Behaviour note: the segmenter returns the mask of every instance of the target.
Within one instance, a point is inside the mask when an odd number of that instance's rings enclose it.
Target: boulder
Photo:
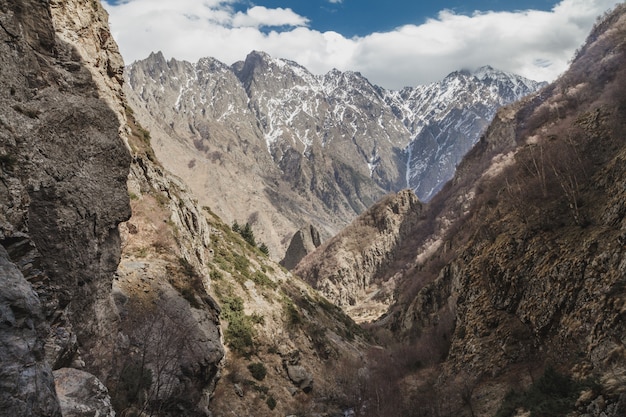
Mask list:
[[[111,398],[106,387],[98,378],[87,372],[71,368],[64,368],[53,371],[55,382],[56,390],[59,400],[63,417],[89,417],[93,416],[104,417],[115,417],[115,412],[111,403]]]
[[[299,365],[286,365],[286,369],[290,380],[304,392],[307,393],[311,392],[313,388],[313,378],[310,372],[309,372],[303,367]]]
[[[305,227],[297,231],[293,236],[284,258],[280,263],[284,267],[289,270],[294,269],[299,262],[307,255],[312,252],[321,245],[320,232],[312,225],[310,224]]]
[[[17,416],[38,415],[61,417],[58,401],[52,386],[52,371],[44,356],[44,337],[48,329],[43,317],[39,298],[15,265],[8,259],[8,255],[4,247],[0,245],[0,318],[0,414]]]

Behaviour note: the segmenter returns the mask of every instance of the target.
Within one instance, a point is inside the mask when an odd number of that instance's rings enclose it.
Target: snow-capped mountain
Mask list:
[[[245,60],[229,66],[208,57],[193,63],[165,59],[160,52],[129,66],[127,72],[129,98],[138,112],[138,118],[156,137],[156,151],[164,165],[188,181],[227,220],[244,220],[253,212],[266,213],[253,219],[278,234],[267,240],[284,249],[289,235],[306,223],[318,224],[323,235],[332,234],[386,193],[412,187],[421,199],[427,200],[453,175],[456,164],[477,140],[499,106],[516,100],[540,87],[538,83],[485,66],[472,73],[467,71],[455,72],[438,83],[392,91],[373,85],[359,73],[334,70],[324,75],[315,75],[295,62],[271,57],[263,52],[252,52]],[[250,206],[219,201],[237,197],[241,193],[258,196]],[[273,215],[266,211],[274,207]]]
[[[412,188],[421,200],[427,201],[452,177],[458,163],[477,141],[499,107],[513,102],[541,88],[545,83],[540,83],[512,74],[506,73],[485,65],[474,72],[462,71],[453,72],[440,82],[399,91],[387,91],[385,97],[386,102],[411,133],[411,142],[406,148],[406,186]]]
[[[265,53],[253,52],[242,62],[236,63],[232,68],[241,81],[250,100],[248,107],[254,112],[263,132],[266,145],[274,160],[282,169],[286,169],[285,155],[293,150],[308,159],[315,148],[319,148],[335,162],[348,166],[359,175],[370,178],[385,192],[404,186],[404,178],[400,173],[402,169],[394,158],[394,149],[399,150],[408,144],[409,136],[408,131],[394,115],[378,89],[357,73],[334,70],[323,76],[316,76],[295,62],[272,58]]]

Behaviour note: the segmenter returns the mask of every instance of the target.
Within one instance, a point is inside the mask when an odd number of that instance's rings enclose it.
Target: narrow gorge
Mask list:
[[[318,77],[296,63],[256,52],[230,67],[208,57],[194,64],[164,57],[159,52],[126,68],[108,26],[107,14],[98,1],[58,0],[0,0],[0,415],[68,417],[101,416],[207,416],[514,417],[529,416],[618,417],[626,415],[626,123],[626,7],[623,3],[600,18],[564,74],[547,86],[489,68],[457,72],[432,85],[391,91],[373,85],[358,73],[334,71]]]

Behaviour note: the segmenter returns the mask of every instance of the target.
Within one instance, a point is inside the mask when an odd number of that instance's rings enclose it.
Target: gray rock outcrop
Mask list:
[[[312,376],[304,367],[297,365],[286,365],[285,367],[287,371],[288,376],[291,381],[304,392],[307,393],[311,392],[313,388],[313,380]]]
[[[105,377],[115,341],[117,319],[110,296],[112,279],[120,258],[120,241],[117,225],[131,215],[126,184],[131,159],[122,137],[121,86],[118,81],[109,81],[122,73],[123,65],[115,44],[111,41],[105,13],[98,2],[12,0],[0,2],[0,83],[3,87],[0,93],[0,243],[40,300],[41,310],[37,312],[24,305],[13,326],[26,324],[37,331],[39,341],[32,340],[34,359],[23,356],[2,362],[0,373],[11,370],[21,376],[16,388],[29,392],[36,392],[42,397],[25,405],[31,409],[43,411],[39,415],[59,415],[52,377],[45,368],[84,364],[94,374]],[[23,415],[20,394],[11,390],[2,391],[15,394],[15,402],[8,398],[0,407],[5,415]],[[98,59],[83,54],[87,42],[102,53]],[[44,335],[40,322],[43,317],[51,330]],[[14,338],[11,343],[18,347],[23,341]],[[60,32],[76,36],[60,36]],[[14,331],[10,326],[2,331]]]
[[[289,270],[294,269],[298,263],[307,255],[312,252],[321,245],[320,234],[314,226],[310,224],[299,230],[293,235],[284,257],[280,264]]]
[[[54,417],[62,417],[54,387],[52,371],[45,359],[44,344],[49,328],[44,318],[38,296],[32,289],[19,270],[8,258],[7,252],[0,245],[0,319],[0,415],[42,415]]]
[[[108,391],[104,384],[91,374],[77,369],[69,368],[62,368],[54,371],[54,375],[56,390],[59,400],[63,417],[83,417],[87,416],[110,417],[115,417],[116,413],[113,409]]]
[[[282,359],[283,367],[286,371],[288,377],[293,384],[304,392],[309,394],[313,389],[313,384],[314,382],[312,374],[300,363],[300,351],[296,350],[284,354]]]

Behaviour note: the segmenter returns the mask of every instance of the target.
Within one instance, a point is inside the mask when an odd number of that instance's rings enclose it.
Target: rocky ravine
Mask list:
[[[396,256],[396,252],[414,232],[422,211],[422,205],[411,190],[405,190],[396,194],[388,195],[365,212],[339,233],[301,261],[293,271],[332,301],[343,308],[357,321],[365,321],[374,320],[387,311],[393,299],[395,280],[401,273],[389,273]]]
[[[182,182],[161,168],[145,131],[120,96],[121,61],[106,27],[106,16],[98,3],[0,1],[0,60],[3,68],[0,96],[0,282],[0,413],[4,415],[42,415],[55,416],[132,414],[173,415],[336,415],[349,407],[373,415],[495,415],[515,415],[529,409],[528,397],[513,403],[507,389],[522,390],[545,379],[548,364],[582,385],[560,383],[556,395],[567,389],[567,398],[549,399],[573,416],[621,416],[626,412],[624,334],[625,151],[624,146],[626,8],[622,5],[598,25],[566,74],[541,94],[502,111],[460,167],[456,177],[427,205],[420,204],[409,191],[390,196],[359,220],[361,237],[382,236],[379,243],[339,241],[338,254],[352,253],[360,272],[354,293],[358,295],[391,275],[398,287],[389,313],[371,326],[379,339],[389,341],[389,349],[369,348],[364,332],[336,307],[242,239],[206,207],[200,209]],[[337,280],[329,280],[328,288],[343,297]],[[352,256],[340,256],[340,267]]]

